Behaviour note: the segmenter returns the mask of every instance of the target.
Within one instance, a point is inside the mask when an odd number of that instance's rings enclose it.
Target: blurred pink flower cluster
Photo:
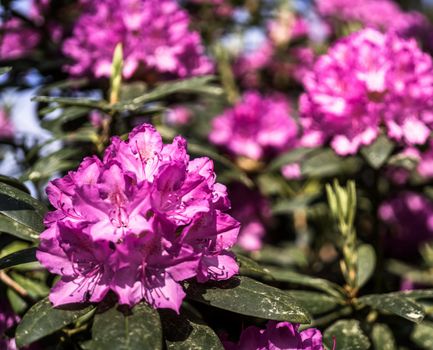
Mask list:
[[[3,336],[5,332],[12,327],[20,321],[20,319],[13,311],[6,297],[2,296],[0,299],[0,349],[13,350],[17,349],[15,343],[15,339],[9,339]]]
[[[239,222],[223,212],[230,207],[225,186],[215,182],[213,162],[207,158],[198,158],[190,160],[186,150],[186,140],[177,136],[171,144],[163,144],[160,134],[150,125],[144,124],[132,130],[126,142],[115,136],[102,161],[95,157],[85,158],[78,169],[62,178],[52,181],[47,188],[48,197],[55,210],[46,216],[45,221],[47,228],[40,236],[41,242],[36,258],[51,272],[62,276],[51,292],[50,299],[54,305],[73,303],[101,301],[110,289],[117,295],[121,304],[133,305],[144,299],[155,308],[168,308],[178,311],[185,295],[180,282],[195,277],[199,282],[228,279],[238,272],[238,266],[232,254],[227,251],[237,241]]]
[[[75,25],[72,37],[66,40],[63,47],[64,53],[74,61],[67,69],[73,75],[80,75],[91,74],[97,77],[110,77],[111,63],[114,47],[119,43],[123,43],[124,59],[123,76],[130,79],[139,69],[146,71],[150,70],[180,78],[185,77],[205,74],[212,71],[213,65],[206,55],[199,34],[189,29],[190,22],[188,14],[173,0],[108,0],[103,2],[87,0],[82,13]]]
[[[14,128],[9,117],[9,114],[5,107],[0,107],[0,138],[9,138],[13,137],[14,133]]]
[[[402,38],[392,33],[384,34],[372,29],[366,29],[343,38],[331,47],[326,54],[318,58],[312,70],[304,76],[303,83],[306,91],[300,99],[301,122],[305,132],[301,143],[306,146],[318,146],[330,140],[333,149],[340,155],[354,154],[361,146],[371,144],[379,135],[379,126],[383,124],[389,137],[407,146],[424,144],[428,140],[433,122],[433,67],[431,57],[420,49],[415,40]]]
[[[386,244],[384,245],[388,254],[394,257],[405,258],[412,257],[418,253],[418,250],[423,243],[433,240],[433,203],[424,196],[415,192],[406,191],[386,200],[380,205],[378,213],[379,217],[386,226],[385,238]]]
[[[298,331],[299,325],[288,322],[283,322],[269,321],[265,329],[261,329],[255,326],[251,326],[245,329],[242,333],[238,344],[227,341],[223,342],[225,350],[260,350],[264,349],[281,350],[285,349],[302,350],[323,350],[322,335],[318,329],[310,328],[301,332]]]
[[[284,97],[279,95],[269,96],[263,96],[254,91],[249,91],[244,94],[239,102],[232,108],[225,110],[223,114],[212,120],[212,130],[209,136],[211,142],[222,147],[235,156],[242,156],[257,160],[262,160],[269,156],[275,155],[296,145],[298,130],[295,120],[291,117],[291,109],[288,102]]]
[[[13,18],[3,23],[0,24],[0,60],[9,60],[22,58],[27,55],[36,47],[40,40],[40,35],[35,29],[30,27],[23,21],[16,18]]]

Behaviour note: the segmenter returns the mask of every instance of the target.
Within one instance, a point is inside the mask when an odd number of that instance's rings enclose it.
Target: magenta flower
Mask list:
[[[15,339],[7,338],[5,335],[5,331],[12,327],[20,321],[20,319],[13,311],[6,297],[3,294],[0,299],[0,348],[7,350],[16,350]]]
[[[124,59],[123,76],[130,79],[138,70],[155,72],[175,77],[185,77],[206,74],[212,71],[212,64],[204,54],[204,48],[198,33],[189,29],[189,18],[186,12],[181,9],[174,0],[109,0],[104,2],[94,1],[85,1],[83,12],[75,25],[72,37],[65,41],[63,49],[65,54],[75,61],[66,69],[73,75],[84,75],[89,74],[99,77],[109,77],[111,72],[111,62],[114,49],[118,43],[123,43]]]
[[[262,242],[266,234],[266,225],[271,221],[271,213],[270,202],[257,191],[249,189],[243,185],[236,183],[229,190],[232,206],[230,213],[233,217],[241,223],[241,228],[237,244],[246,251],[253,251],[260,250],[263,244]]]
[[[362,146],[371,144],[379,135],[379,125],[384,124],[388,136],[406,146],[424,144],[429,136],[433,120],[432,108],[433,86],[433,69],[431,57],[421,51],[414,40],[401,38],[393,34],[383,34],[372,29],[366,29],[342,39],[329,49],[328,53],[319,58],[310,72],[304,76],[303,81],[306,91],[300,99],[301,122],[305,130],[302,142],[303,146],[318,146],[330,140],[333,149],[340,155],[354,154]]]
[[[234,155],[247,157],[255,160],[259,160],[271,155],[273,155],[294,146],[297,138],[297,127],[296,123],[292,117],[288,102],[281,96],[261,96],[259,93],[250,91],[244,94],[241,101],[236,104],[233,108],[228,109],[221,115],[215,118],[212,123],[212,130],[209,136],[210,141],[215,144],[222,147]]]
[[[215,182],[215,175],[212,161],[206,158],[189,159],[186,149],[186,141],[180,137],[175,138],[172,144],[163,144],[160,134],[151,125],[145,124],[134,129],[126,142],[114,136],[101,162],[97,157],[85,158],[76,172],[71,172],[63,178],[52,181],[47,188],[48,197],[55,210],[45,217],[47,228],[41,235],[41,243],[36,257],[51,272],[61,276],[61,280],[55,285],[50,294],[50,299],[55,306],[72,303],[101,301],[110,290],[117,294],[120,304],[134,305],[143,299],[156,308],[169,308],[178,311],[185,295],[180,282],[194,277],[200,282],[228,279],[239,271],[232,254],[228,251],[236,242],[240,223],[223,212],[230,207],[225,187]]]
[[[14,128],[9,118],[9,117],[8,113],[6,109],[2,107],[0,107],[0,138],[10,138],[14,136]]]
[[[300,332],[298,331],[299,325],[285,322],[268,321],[267,325],[265,329],[260,329],[254,326],[250,326],[243,331],[238,344],[230,342],[226,341],[222,342],[226,350],[281,350],[285,349],[298,350],[324,350],[321,332],[317,329],[311,328]]]
[[[37,45],[39,43],[40,37],[37,31],[26,26],[24,22],[18,19],[14,18],[0,24],[0,60],[7,60],[18,59],[28,55]]]
[[[420,246],[424,243],[433,239],[433,205],[425,196],[412,192],[403,192],[383,202],[379,208],[378,215],[384,224],[384,229],[387,252],[392,256],[404,258],[416,255]]]

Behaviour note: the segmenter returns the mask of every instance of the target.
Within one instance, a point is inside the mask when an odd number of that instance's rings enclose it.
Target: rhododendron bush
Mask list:
[[[251,0],[9,0],[0,4],[0,349],[89,349],[392,350],[433,349],[433,22],[431,2],[380,0]]]

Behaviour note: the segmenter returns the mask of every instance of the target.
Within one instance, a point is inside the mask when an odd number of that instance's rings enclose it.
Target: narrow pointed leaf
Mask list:
[[[191,299],[226,310],[245,315],[268,319],[293,322],[298,323],[310,323],[310,317],[307,311],[303,308],[291,297],[285,292],[281,290],[256,281],[248,277],[240,276],[226,281],[204,284],[193,282],[187,287],[187,294]]]
[[[23,318],[16,329],[16,343],[19,348],[30,344],[61,329],[77,320],[78,318],[92,310],[93,306],[90,306],[78,309],[58,309],[54,308],[48,298],[46,298],[33,305]]]
[[[22,250],[21,250],[14,253],[8,255],[0,259],[0,270],[3,269],[18,265],[27,263],[37,261],[36,256],[36,248],[30,248]]]
[[[238,264],[239,262],[240,270],[240,275],[247,276],[255,277],[258,276],[258,277],[263,276],[272,277],[269,270],[261,266],[255,261],[254,260],[239,254],[236,257]]]
[[[357,272],[357,284],[358,288],[363,287],[368,281],[372,275],[374,271],[376,263],[376,257],[374,249],[371,245],[363,244],[358,249]]]
[[[19,224],[23,225],[39,233],[44,230],[43,218],[47,209],[43,204],[26,193],[4,183],[0,183],[0,213],[8,217]]]
[[[316,315],[322,314],[333,310],[340,304],[339,300],[334,297],[318,292],[309,291],[301,290],[294,290],[287,293],[292,297],[303,307],[311,314]]]

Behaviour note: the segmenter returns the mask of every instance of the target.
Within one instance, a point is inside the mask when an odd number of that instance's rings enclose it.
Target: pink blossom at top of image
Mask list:
[[[176,137],[171,144],[163,144],[160,134],[150,124],[143,124],[132,131],[127,142],[114,136],[102,160],[95,157],[85,158],[77,170],[69,172],[65,177],[50,182],[47,189],[48,198],[55,209],[46,216],[45,223],[47,228],[41,235],[37,258],[50,272],[62,276],[51,291],[49,298],[55,306],[72,303],[101,301],[110,290],[117,294],[120,303],[132,306],[144,299],[154,308],[169,308],[178,312],[185,294],[179,282],[195,277],[198,282],[227,279],[238,272],[238,266],[232,254],[227,250],[236,243],[240,224],[225,212],[230,206],[225,186],[215,182],[212,160],[205,158],[190,159],[187,153],[185,140],[181,137]]]
[[[298,129],[295,121],[291,115],[291,109],[289,103],[284,97],[279,95],[269,96],[263,96],[254,91],[248,91],[243,95],[241,100],[234,106],[224,111],[225,112],[212,120],[212,128],[209,138],[211,142],[225,149],[235,156],[243,156],[256,160],[260,160],[288,149],[296,144]]]
[[[124,61],[123,76],[130,79],[139,68],[180,78],[210,73],[213,69],[213,65],[205,53],[199,34],[189,29],[190,22],[188,14],[173,0],[109,0],[101,2],[92,0],[85,2],[84,10],[75,25],[72,37],[65,41],[63,49],[64,53],[74,61],[67,68],[69,73],[76,76],[91,74],[97,77],[110,77],[113,51],[118,43],[123,43]]]
[[[355,154],[361,146],[372,144],[379,134],[379,125],[384,124],[388,136],[405,146],[425,144],[430,134],[433,118],[432,108],[433,100],[433,67],[431,57],[420,49],[415,40],[402,38],[392,33],[385,34],[372,29],[365,29],[347,36],[336,43],[326,53],[317,59],[312,70],[304,75],[303,82],[306,91],[300,98],[301,123],[304,129],[304,135],[301,144],[305,146],[317,146],[329,141],[333,149],[340,155]]]
[[[31,28],[21,20],[16,18],[13,18],[3,23],[0,23],[0,60],[9,60],[22,58],[28,55],[37,45],[39,43],[40,37],[39,33],[33,28]]]

